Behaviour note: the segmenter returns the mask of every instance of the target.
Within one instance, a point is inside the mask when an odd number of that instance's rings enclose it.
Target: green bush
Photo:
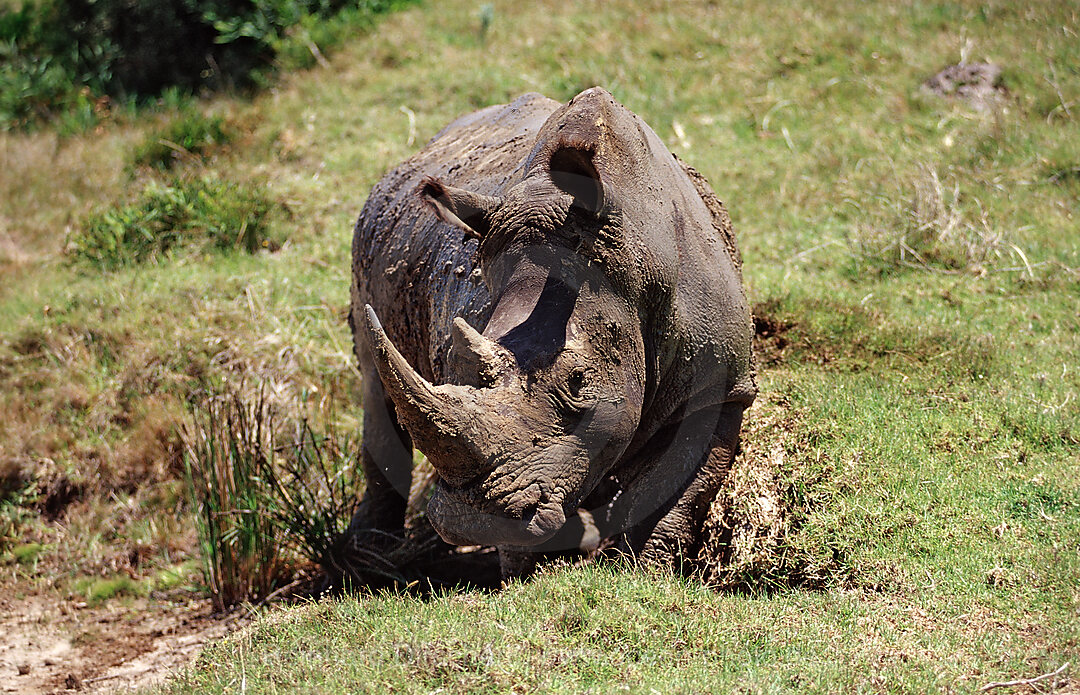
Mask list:
[[[264,72],[271,70],[279,50],[288,53],[286,63],[293,66],[303,50],[313,57],[322,55],[312,36],[339,42],[348,32],[337,30],[327,33],[316,28],[322,19],[337,17],[334,27],[370,28],[376,16],[408,4],[408,0],[360,0],[359,5],[341,0],[53,0],[29,1],[18,9],[0,8],[0,128],[19,127],[44,114],[63,109],[85,87],[93,94],[125,99],[156,96],[173,87],[193,93],[198,90],[254,86],[264,82]]]
[[[182,159],[197,159],[215,147],[229,142],[232,138],[232,133],[221,116],[206,116],[194,110],[188,110],[161,131],[151,134],[136,148],[132,159],[135,165],[150,166],[160,169],[167,169]]]
[[[44,27],[33,6],[28,4],[17,10],[0,10],[0,128],[6,129],[24,124],[33,119],[44,115],[51,109],[63,105],[72,92],[72,75],[65,59],[66,55],[56,55],[41,49],[52,42],[43,33]]]
[[[242,249],[251,252],[264,248],[275,249],[279,243],[269,236],[268,219],[274,207],[273,203],[252,186],[225,182],[210,177],[188,180],[177,180],[169,184],[150,182],[135,202],[93,214],[68,237],[66,252],[72,260],[104,270],[160,259],[179,244],[198,244],[219,250]]]

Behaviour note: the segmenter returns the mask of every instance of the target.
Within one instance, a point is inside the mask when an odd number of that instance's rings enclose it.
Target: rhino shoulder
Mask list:
[[[425,146],[425,150],[440,140],[455,139],[466,133],[471,135],[487,130],[504,133],[528,132],[539,127],[535,122],[538,117],[541,125],[544,119],[562,105],[538,93],[532,92],[520,96],[507,104],[495,104],[459,117],[446,126],[432,137]]]

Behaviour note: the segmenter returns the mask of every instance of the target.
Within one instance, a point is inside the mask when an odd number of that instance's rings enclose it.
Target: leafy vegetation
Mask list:
[[[67,240],[67,252],[73,260],[104,270],[159,259],[181,243],[202,242],[203,246],[223,250],[238,248],[252,253],[261,249],[277,249],[281,242],[269,235],[269,217],[273,205],[257,188],[205,178],[176,180],[165,185],[152,181],[145,187],[137,201],[91,215]]]
[[[286,69],[317,59],[325,60],[315,39],[323,40],[325,51],[350,30],[370,28],[375,17],[407,4],[404,0],[250,0],[182,0],[176,3],[153,0],[26,0],[18,9],[0,5],[0,113],[0,128],[18,127],[53,112],[84,108],[88,103],[104,109],[110,97],[124,99],[157,96],[165,90],[178,88],[191,94],[202,89],[241,88],[265,82],[277,56],[282,55]],[[334,30],[314,30],[329,17]],[[309,58],[296,57],[307,51]]]
[[[276,90],[243,102],[220,96],[209,110],[242,128],[228,155],[191,163],[184,175],[260,182],[267,199],[285,201],[291,214],[277,224],[290,241],[278,254],[166,254],[99,275],[58,261],[65,230],[99,206],[122,209],[127,189],[145,185],[126,169],[133,146],[163,132],[157,118],[104,123],[97,134],[0,133],[0,322],[0,472],[16,492],[0,503],[0,536],[43,546],[35,573],[15,561],[2,565],[6,586],[68,589],[78,576],[150,575],[198,553],[169,425],[200,413],[200,387],[262,382],[285,405],[307,393],[336,405],[310,421],[315,432],[358,430],[358,382],[347,329],[350,230],[369,186],[455,116],[533,90],[562,100],[599,83],[646,120],[673,151],[707,176],[732,213],[760,326],[761,404],[748,415],[744,454],[769,464],[759,469],[779,513],[765,535],[716,531],[736,562],[711,578],[728,592],[623,566],[559,567],[501,593],[362,596],[272,613],[250,630],[214,646],[170,690],[271,692],[310,682],[310,691],[399,690],[672,690],[852,692],[975,691],[984,682],[1036,675],[1080,659],[1079,453],[1080,239],[1075,233],[1080,195],[1080,24],[1067,1],[1025,6],[971,2],[871,4],[840,1],[825,5],[790,3],[499,4],[490,14],[473,3],[452,1],[396,14],[320,62],[303,43],[292,44],[317,70],[283,73]],[[918,86],[941,67],[964,59],[1000,62],[1009,96],[989,111],[927,95]],[[763,512],[761,498],[739,497],[732,485],[733,522]]]
[[[136,148],[133,154],[133,163],[138,166],[149,166],[164,170],[181,161],[193,161],[198,163],[204,154],[231,141],[233,137],[232,129],[226,124],[223,116],[207,116],[196,110],[189,108],[174,119],[162,130],[151,134]]]

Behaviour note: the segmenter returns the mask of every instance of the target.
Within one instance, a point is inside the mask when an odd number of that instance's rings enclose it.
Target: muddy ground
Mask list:
[[[39,695],[67,692],[94,693],[126,692],[160,681],[190,661],[206,641],[218,638],[246,622],[245,614],[214,615],[209,599],[138,598],[118,600],[95,606],[47,591],[25,595],[13,591],[0,600],[0,692]]]

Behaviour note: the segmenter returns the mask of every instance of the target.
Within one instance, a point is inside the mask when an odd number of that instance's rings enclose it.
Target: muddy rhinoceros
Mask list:
[[[506,577],[526,571],[535,552],[592,544],[600,538],[647,561],[686,568],[699,539],[701,524],[736,451],[743,412],[757,395],[751,355],[752,322],[743,291],[739,257],[728,215],[702,176],[671,154],[650,127],[601,88],[593,87],[564,105],[534,93],[460,118],[438,133],[421,151],[391,171],[373,188],[354,230],[350,321],[363,381],[362,465],[368,484],[353,528],[401,529],[416,446],[438,474],[425,514],[440,536],[450,544],[497,546]]]

